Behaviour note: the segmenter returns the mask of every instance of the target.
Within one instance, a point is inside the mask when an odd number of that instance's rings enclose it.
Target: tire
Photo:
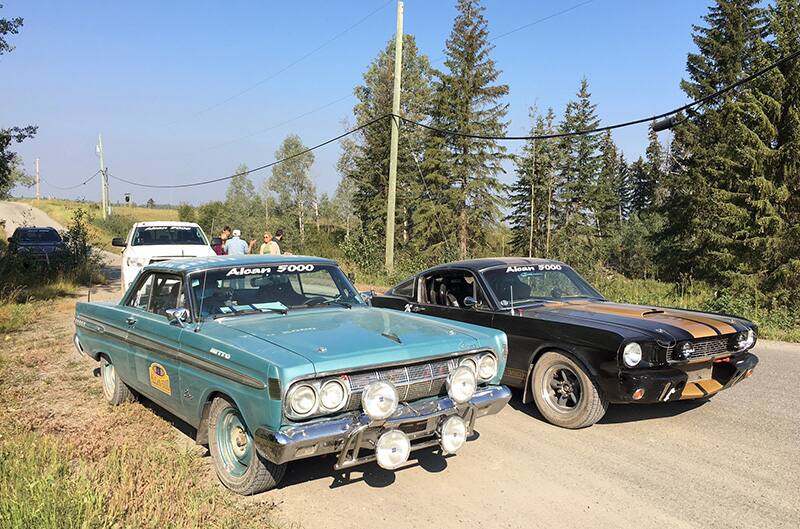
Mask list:
[[[128,402],[132,402],[136,399],[129,387],[122,381],[112,363],[104,355],[101,359],[101,381],[104,396],[109,403],[115,406]]]
[[[534,367],[531,379],[532,391],[537,408],[547,421],[557,426],[570,429],[578,429],[591,426],[603,417],[608,408],[608,401],[580,363],[567,353],[547,352],[539,358]]]
[[[275,464],[265,459],[258,453],[251,435],[237,407],[229,400],[219,397],[214,399],[209,411],[208,428],[208,436],[209,448],[218,478],[227,488],[240,495],[251,495],[270,490],[276,487],[285,474],[286,464]]]

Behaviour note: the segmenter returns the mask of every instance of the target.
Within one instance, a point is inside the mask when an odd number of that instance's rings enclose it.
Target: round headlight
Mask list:
[[[479,359],[478,376],[483,382],[491,379],[497,374],[498,366],[495,356],[491,354],[486,354]]]
[[[313,387],[307,384],[299,384],[290,390],[287,400],[292,411],[299,416],[305,416],[312,412],[316,405],[317,397],[316,393]]]
[[[642,358],[642,350],[640,344],[633,342],[626,345],[623,352],[623,362],[629,367],[634,367],[639,364]]]
[[[320,389],[320,401],[322,405],[326,410],[331,411],[337,410],[344,405],[346,396],[346,389],[340,380],[329,380],[322,385]]]
[[[742,350],[752,346],[755,340],[755,335],[754,330],[750,329],[746,332],[741,332],[737,337],[737,349]]]
[[[471,369],[475,372],[477,373],[478,367],[478,365],[474,358],[470,357],[466,357],[461,360],[460,365],[463,366],[467,367]]]
[[[440,432],[441,441],[441,445],[445,453],[452,454],[459,450],[464,444],[466,440],[467,428],[465,421],[460,417],[455,415],[446,419],[442,424]]]
[[[379,466],[385,469],[396,469],[407,461],[411,450],[409,438],[405,433],[399,430],[390,430],[381,435],[376,443],[375,450],[376,460]]]
[[[394,385],[387,381],[378,381],[372,383],[366,387],[362,394],[362,405],[365,412],[371,420],[382,420],[391,416],[396,410],[399,402],[399,398]]]
[[[447,386],[448,394],[453,401],[460,404],[464,403],[470,400],[474,394],[477,386],[476,374],[469,368],[465,366],[459,366],[452,371],[448,377],[447,382]]]

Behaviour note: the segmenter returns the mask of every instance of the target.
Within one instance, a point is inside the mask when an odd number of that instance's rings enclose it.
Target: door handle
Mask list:
[[[133,317],[128,317],[126,320],[127,324],[132,325],[133,325],[138,321]]]

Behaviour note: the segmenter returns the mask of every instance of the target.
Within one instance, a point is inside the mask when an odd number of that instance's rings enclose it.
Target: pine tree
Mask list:
[[[558,231],[557,236],[558,255],[573,260],[583,260],[589,257],[594,237],[594,221],[590,218],[594,209],[592,193],[598,177],[601,165],[599,150],[601,138],[596,135],[582,135],[564,137],[558,143],[559,159],[557,166],[558,184],[556,194]],[[598,127],[599,121],[596,115],[596,106],[592,103],[587,80],[583,78],[576,99],[567,104],[559,132],[565,133],[588,130]]]
[[[621,223],[629,218],[631,211],[632,191],[630,167],[625,159],[624,154],[620,153],[619,159],[617,164],[618,172],[616,183],[616,196],[618,211],[618,221]]]
[[[511,244],[512,250],[518,255],[545,256],[549,253],[548,228],[550,220],[555,180],[554,178],[555,152],[556,145],[553,140],[529,140],[523,148],[521,154],[514,158],[517,177],[509,192],[511,214],[505,219],[510,222],[512,231]],[[550,108],[545,116],[537,115],[535,109],[531,109],[531,118],[534,123],[529,134],[535,136],[553,134],[555,115]]]
[[[621,206],[619,194],[620,162],[618,151],[609,130],[603,136],[602,143],[600,147],[601,155],[601,168],[594,188],[592,201],[593,205],[593,214],[598,237],[609,237],[615,234],[619,227]]]
[[[356,185],[352,199],[353,207],[365,230],[372,237],[383,239],[385,231],[390,145],[390,122],[387,118],[381,123],[364,129],[356,135],[355,143],[341,156],[348,156],[350,160],[340,164],[340,168],[345,168],[347,177]],[[423,131],[402,125],[398,153],[396,220],[399,227],[396,231],[401,237],[401,244],[407,242],[413,235],[412,213],[416,206],[423,200],[418,172],[413,156],[424,147]],[[356,87],[355,92],[358,102],[353,109],[358,126],[391,112],[392,104],[395,45],[393,37],[363,74],[364,84]],[[420,54],[413,35],[404,35],[403,48],[400,115],[419,122],[424,119],[427,107],[430,103],[432,71],[427,56]]]
[[[785,306],[800,306],[797,295],[800,290],[800,62],[793,60],[781,66],[780,73],[783,80],[780,114],[777,127],[777,138],[772,170],[772,182],[783,199],[779,209],[783,221],[777,226],[777,233],[767,246],[769,272],[764,285],[776,297],[776,301]],[[775,38],[775,56],[785,56],[800,48],[800,0],[777,0],[771,14],[771,31]]]
[[[458,255],[463,259],[485,244],[487,229],[499,219],[503,202],[500,193],[505,189],[497,175],[503,171],[502,162],[507,158],[505,147],[494,141],[451,136],[434,136],[428,144],[425,156],[426,178],[430,178],[435,206],[419,212],[418,219],[423,220],[437,214],[437,221],[455,231],[458,242]],[[508,94],[508,85],[497,84],[500,73],[490,56],[493,47],[489,42],[487,24],[479,0],[459,0],[457,5],[458,13],[446,45],[445,71],[437,72],[431,111],[431,122],[435,127],[485,135],[505,135],[507,125],[505,121],[508,105],[500,100]],[[431,238],[434,245],[438,238]]]

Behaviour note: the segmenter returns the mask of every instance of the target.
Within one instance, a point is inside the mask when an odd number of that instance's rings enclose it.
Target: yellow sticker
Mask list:
[[[168,395],[171,395],[170,377],[164,367],[157,363],[152,363],[149,368],[149,376],[151,385],[156,389]]]

